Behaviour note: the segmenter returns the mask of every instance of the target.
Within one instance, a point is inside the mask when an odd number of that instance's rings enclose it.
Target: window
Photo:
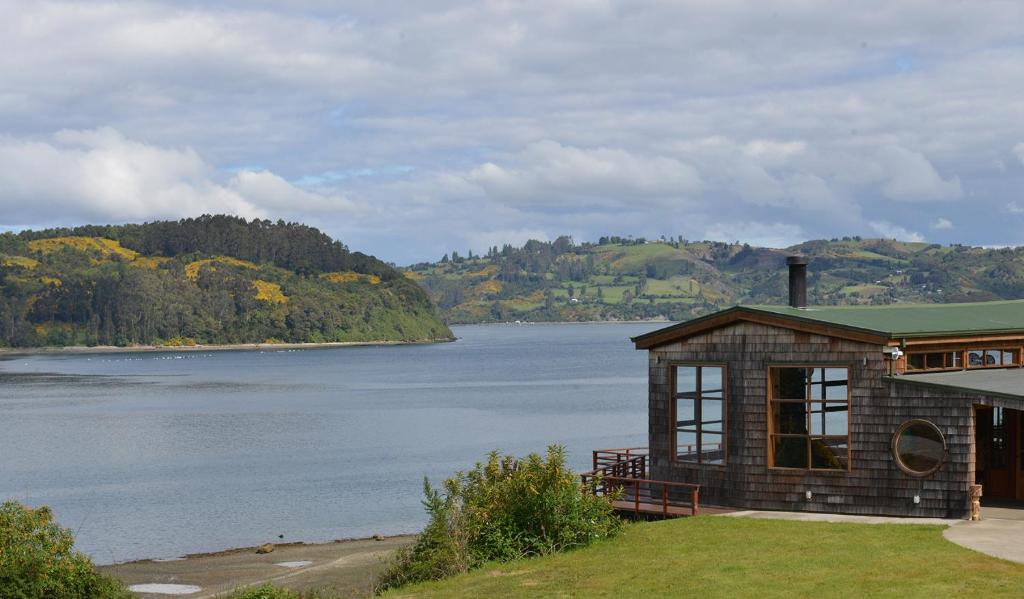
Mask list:
[[[1019,350],[1013,349],[985,349],[981,350],[968,350],[968,366],[972,368],[985,367],[999,367],[1014,366],[1020,364],[1019,355]]]
[[[907,355],[907,371],[920,370],[930,370],[960,368],[962,367],[962,355],[960,351],[948,352],[914,353]]]
[[[846,367],[770,367],[769,462],[770,467],[785,468],[836,470],[849,469],[849,372]]]
[[[959,369],[964,368],[963,357],[966,352],[967,368],[998,367],[1016,366],[1020,364],[1020,349],[976,349],[941,352],[911,353],[907,355],[906,369],[908,372],[924,370]]]
[[[725,464],[725,418],[726,410],[725,383],[725,368],[721,366],[680,365],[674,367],[674,389],[675,453],[677,461],[704,464]]]
[[[926,476],[938,471],[945,459],[946,448],[944,438],[940,430],[931,422],[924,420],[910,420],[901,425],[894,435],[892,446],[894,456],[897,464],[904,472],[913,476]]]

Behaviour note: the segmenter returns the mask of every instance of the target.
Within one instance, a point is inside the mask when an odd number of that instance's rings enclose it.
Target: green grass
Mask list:
[[[689,277],[681,277],[677,276],[667,280],[651,279],[647,279],[644,293],[656,295],[668,295],[680,297],[695,297],[701,289],[700,284],[695,280]]]
[[[709,516],[628,526],[621,536],[575,552],[490,566],[448,580],[411,586],[386,595],[394,597],[757,597],[890,597],[935,599],[941,597],[1020,597],[1024,592],[1024,565],[991,558],[950,543],[941,536],[942,526],[893,524],[886,525],[758,520]]]

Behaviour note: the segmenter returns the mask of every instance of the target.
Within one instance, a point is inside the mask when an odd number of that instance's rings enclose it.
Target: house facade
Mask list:
[[[805,307],[805,259],[790,260],[790,306],[736,307],[634,338],[635,347],[649,351],[649,474],[652,479],[701,485],[701,502],[734,507],[860,514],[958,518],[970,515],[972,485],[982,485],[986,499],[1024,500],[1024,369],[1020,368],[1024,338],[1024,301],[966,304],[841,307]]]

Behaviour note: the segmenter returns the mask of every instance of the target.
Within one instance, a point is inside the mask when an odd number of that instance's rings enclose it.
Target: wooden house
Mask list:
[[[645,475],[654,480],[699,485],[701,503],[746,508],[884,515],[960,518],[970,516],[972,486],[981,485],[986,499],[1024,500],[1024,300],[959,304],[806,307],[806,258],[790,257],[790,306],[738,306],[636,337],[635,347],[649,352],[649,447]]]

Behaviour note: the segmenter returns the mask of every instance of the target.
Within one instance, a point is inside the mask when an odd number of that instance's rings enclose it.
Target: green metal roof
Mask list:
[[[794,308],[787,306],[758,305],[741,307],[746,309],[780,315],[800,320],[817,322],[884,334],[892,338],[907,338],[954,335],[966,335],[1004,333],[1024,333],[1024,300],[947,304],[896,304],[877,306],[810,306],[806,308]]]

